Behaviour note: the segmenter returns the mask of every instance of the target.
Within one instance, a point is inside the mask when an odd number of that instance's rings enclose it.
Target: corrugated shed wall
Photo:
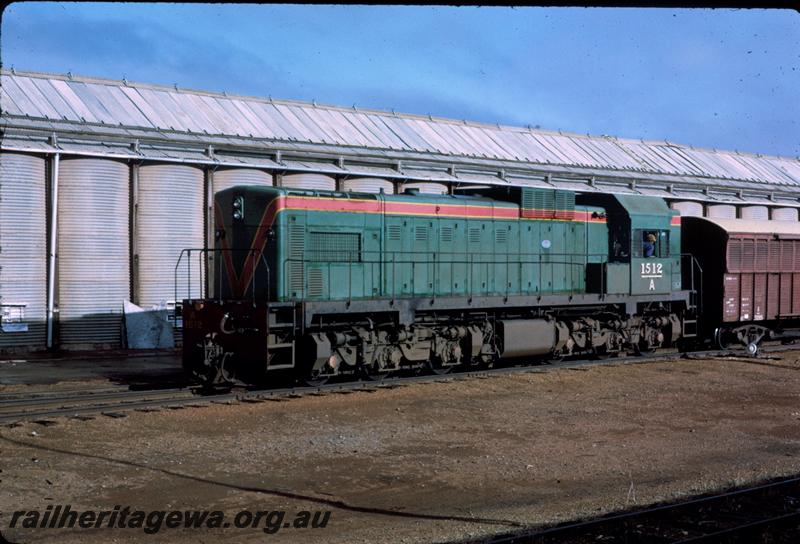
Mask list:
[[[285,187],[313,190],[328,190],[332,191],[336,189],[336,182],[334,177],[319,174],[309,173],[302,173],[300,174],[291,174],[282,176],[281,185]]]
[[[437,183],[413,182],[411,183],[406,183],[401,185],[400,192],[403,192],[407,190],[417,190],[421,193],[426,194],[448,194],[448,188],[446,185]]]
[[[389,180],[378,178],[353,178],[344,180],[340,184],[340,190],[345,191],[355,192],[378,193],[382,192],[386,194],[394,194],[394,184]]]
[[[139,167],[136,237],[137,241],[138,305],[145,307],[156,306],[192,296],[198,298],[204,296],[204,266],[201,254],[195,254],[190,262],[185,255],[177,273],[177,294],[175,280],[176,274],[175,267],[184,248],[204,248],[204,170],[192,166],[169,164],[150,164]]]
[[[735,219],[737,215],[736,210],[736,206],[732,205],[707,205],[706,208],[706,216],[711,218],[720,219]]]
[[[46,209],[46,175],[45,160],[38,156],[0,152],[0,310],[6,323],[0,331],[0,348],[19,346],[28,346],[42,349],[45,345],[47,256]]]
[[[273,185],[273,176],[267,172],[262,170],[238,168],[221,168],[213,171],[213,192],[215,193],[237,185],[252,185],[269,186]]]
[[[774,208],[771,215],[773,220],[792,221],[798,221],[798,210],[795,208]]]
[[[769,220],[769,208],[766,206],[741,206],[739,212],[740,218],[744,219],[755,220]]]
[[[119,348],[121,341],[121,322],[123,302],[130,299],[129,208],[129,170],[126,163],[102,159],[83,158],[61,159],[59,175],[58,222],[58,326],[60,343],[66,345],[105,344]]]
[[[694,216],[701,217],[703,216],[704,208],[703,204],[699,202],[689,201],[677,201],[670,204],[671,208],[679,211],[682,216]]]

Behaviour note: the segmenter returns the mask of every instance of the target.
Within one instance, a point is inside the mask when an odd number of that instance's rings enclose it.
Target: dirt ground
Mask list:
[[[91,421],[62,420],[52,427],[32,424],[0,429],[0,532],[11,542],[437,542],[507,531],[523,526],[601,514],[773,476],[800,473],[800,355],[773,355],[772,358],[665,361],[419,384],[377,391],[133,414],[119,419],[103,417]],[[257,528],[167,529],[148,535],[141,528],[35,529],[9,526],[14,510],[46,510],[48,505],[70,505],[72,510],[110,511],[116,506],[147,511],[222,510],[228,522],[240,511],[287,511],[285,520],[293,520],[299,511],[327,510],[332,514],[325,528],[283,527],[280,518],[263,518]],[[267,533],[263,519],[278,520],[279,531]]]

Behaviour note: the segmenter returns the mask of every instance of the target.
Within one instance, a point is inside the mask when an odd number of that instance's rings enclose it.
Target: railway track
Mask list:
[[[792,543],[800,541],[800,477],[793,477],[746,487],[604,517],[540,529],[529,529],[478,540],[467,540],[462,543],[508,544],[605,543],[609,544],[680,543]]]
[[[307,395],[346,394],[360,391],[368,392],[423,383],[469,379],[509,374],[546,372],[557,369],[570,369],[583,370],[589,367],[644,364],[687,357],[696,358],[742,355],[734,351],[709,350],[687,354],[674,351],[666,351],[645,355],[597,360],[590,359],[570,360],[530,366],[506,366],[488,369],[468,370],[442,375],[437,374],[390,378],[379,381],[356,381],[333,383],[312,387],[290,387],[266,389],[244,388],[208,394],[197,387],[142,390],[130,390],[122,387],[83,389],[49,392],[44,391],[5,393],[0,394],[0,425],[16,425],[29,421],[47,425],[56,423],[58,418],[90,419],[98,416],[123,417],[130,411],[152,411],[204,406],[213,403],[222,403],[282,401]],[[764,352],[784,350],[788,348],[766,348]]]
[[[100,414],[114,416],[130,410],[162,407],[185,404],[199,399],[192,389],[170,389],[143,391],[119,390],[86,390],[67,392],[41,393],[28,397],[18,395],[11,398],[0,398],[0,424],[11,425],[27,421],[36,421],[44,424],[54,423],[53,418],[67,417],[80,419]]]

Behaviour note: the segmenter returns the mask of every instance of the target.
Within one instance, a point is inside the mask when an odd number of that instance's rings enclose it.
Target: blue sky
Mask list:
[[[487,122],[636,138],[661,139],[704,147],[800,157],[800,14],[786,10],[714,10],[372,6],[15,3],[3,11],[0,53],[4,68],[89,75],[241,94],[297,99]]]

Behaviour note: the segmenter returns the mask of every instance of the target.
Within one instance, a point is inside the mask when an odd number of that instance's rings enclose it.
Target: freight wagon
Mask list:
[[[684,239],[684,250],[696,255],[703,272],[700,288],[702,295],[703,336],[714,338],[719,347],[725,347],[732,343],[743,343],[751,354],[755,354],[762,339],[783,336],[786,331],[797,329],[800,323],[800,223],[793,221],[763,221],[685,217],[683,221]]]
[[[371,378],[427,368],[440,374],[458,366],[490,365],[501,359],[561,357],[579,353],[602,357],[629,350],[648,351],[694,334],[696,319],[691,287],[683,288],[680,217],[659,198],[619,195],[577,196],[571,191],[527,188],[501,189],[469,195],[424,196],[412,190],[399,195],[310,191],[271,187],[233,187],[215,195],[215,243],[211,297],[183,301],[184,366],[208,383],[262,381],[272,372],[289,372],[309,383],[321,383],[334,375],[349,374]]]

